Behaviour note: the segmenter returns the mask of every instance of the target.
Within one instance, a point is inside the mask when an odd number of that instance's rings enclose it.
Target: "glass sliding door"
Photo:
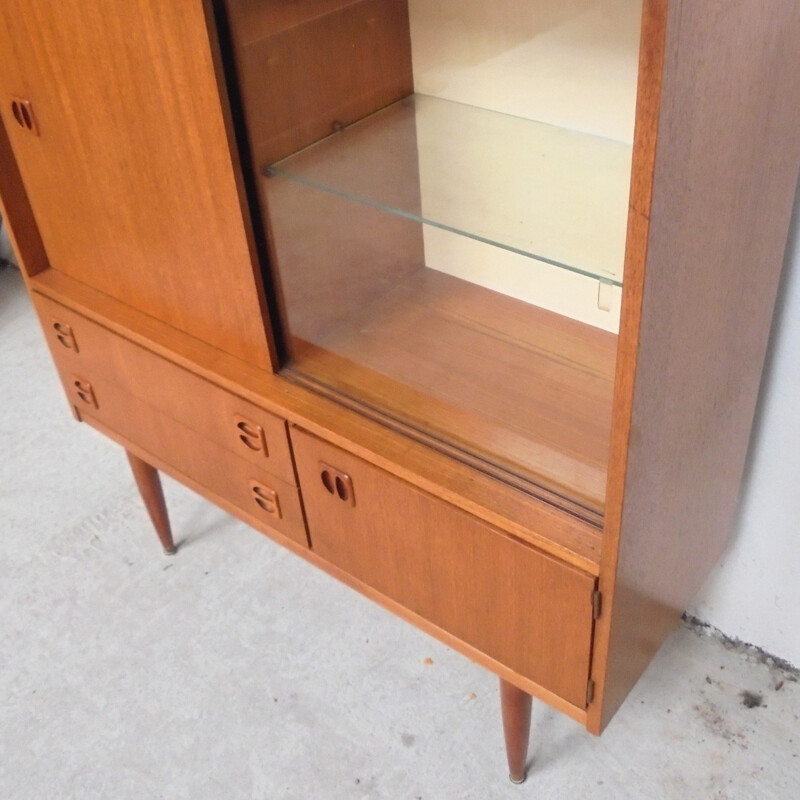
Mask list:
[[[632,0],[356,0],[224,0],[275,286],[281,294],[287,350],[284,374],[522,488],[593,513],[602,512],[626,234],[642,3]]]

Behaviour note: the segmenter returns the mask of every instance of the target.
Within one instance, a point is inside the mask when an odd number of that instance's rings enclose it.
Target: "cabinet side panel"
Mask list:
[[[607,597],[596,643],[595,677],[602,690],[590,713],[589,728],[598,732],[612,716],[675,624],[725,547],[733,523],[791,215],[800,155],[800,8],[793,0],[765,4],[759,0],[740,0],[719,4],[658,1],[668,13],[655,166],[640,320],[624,333],[618,383],[615,447],[610,473],[610,507],[601,567],[601,585]]]
[[[262,366],[269,366],[267,336],[230,153],[202,2],[163,3],[151,0],[97,4],[65,0],[9,0],[0,5],[0,48],[4,56],[0,79],[0,109],[51,267],[219,348]],[[15,123],[10,97],[29,100],[37,123],[37,136]]]
[[[20,267],[24,278],[38,274],[48,267],[47,257],[42,243],[10,144],[4,123],[0,119],[0,213],[8,227]]]

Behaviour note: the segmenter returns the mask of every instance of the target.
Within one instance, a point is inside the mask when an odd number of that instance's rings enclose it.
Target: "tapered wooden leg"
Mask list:
[[[126,451],[129,462],[137,485],[149,515],[166,554],[171,555],[175,554],[176,548],[174,544],[165,500],[158,471],[153,467],[129,451]]]
[[[500,678],[501,704],[510,780],[515,783],[523,783],[526,777],[526,765],[529,743],[532,699],[530,695]]]

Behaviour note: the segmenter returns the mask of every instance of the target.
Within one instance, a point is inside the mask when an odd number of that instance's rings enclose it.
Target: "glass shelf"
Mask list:
[[[632,145],[447,100],[416,94],[394,104],[263,170],[266,176],[276,176],[329,193],[611,284],[621,287],[626,233]]]

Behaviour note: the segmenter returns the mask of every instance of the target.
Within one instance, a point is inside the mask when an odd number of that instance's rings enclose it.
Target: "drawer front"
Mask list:
[[[135,444],[216,495],[239,508],[256,527],[266,526],[306,546],[308,542],[299,493],[295,486],[277,478],[193,431],[122,390],[112,382],[87,372],[78,374],[72,371],[71,359],[58,356],[56,360],[68,397],[79,417],[90,423],[96,421],[110,431]]]
[[[520,543],[466,513],[424,493],[381,470],[297,428],[290,429],[311,542],[314,552],[423,618],[579,708],[586,707],[593,621],[592,608],[594,578]]]
[[[75,372],[103,376],[131,395],[178,421],[184,426],[287,482],[296,484],[293,464],[285,421],[135,344],[41,295],[33,296],[54,357],[61,363],[70,361]]]

